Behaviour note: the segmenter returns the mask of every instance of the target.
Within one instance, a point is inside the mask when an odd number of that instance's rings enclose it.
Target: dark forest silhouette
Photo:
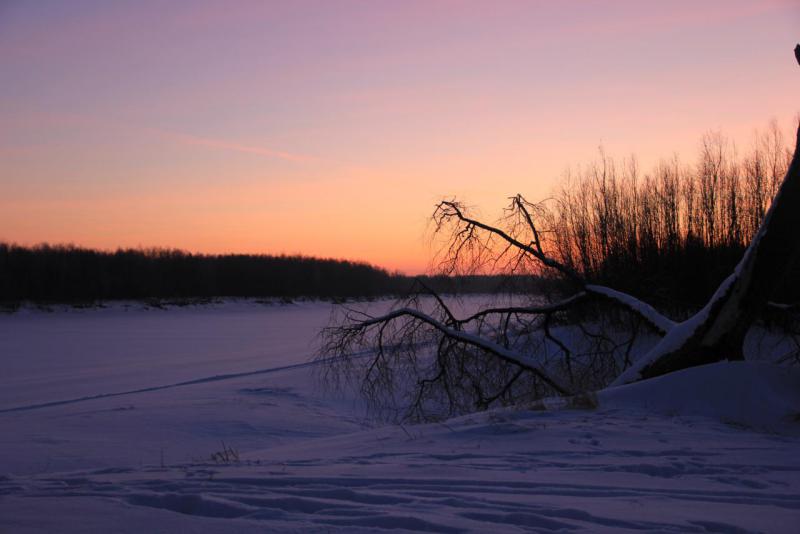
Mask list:
[[[114,252],[102,251],[70,245],[39,245],[31,247],[0,243],[0,302],[14,306],[24,301],[82,303],[109,300],[181,299],[222,297],[309,298],[335,299],[360,298],[401,295],[411,290],[420,281],[439,292],[489,293],[501,290],[530,291],[530,281],[524,288],[518,285],[520,277],[488,276],[446,277],[442,276],[414,278],[359,262],[292,255],[205,255],[170,249],[120,249]]]
[[[34,247],[0,244],[0,300],[13,303],[27,300],[42,302],[63,302],[158,298],[169,299],[228,296],[237,297],[320,297],[325,298],[348,297],[369,297],[391,292],[399,285],[398,277],[365,263],[295,256],[243,255],[205,255],[167,249],[124,249],[108,252],[68,245],[38,245]]]

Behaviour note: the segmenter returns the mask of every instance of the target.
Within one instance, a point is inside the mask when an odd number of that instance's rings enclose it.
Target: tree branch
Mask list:
[[[628,294],[604,286],[594,285],[586,285],[585,288],[586,293],[598,296],[608,300],[640,316],[650,326],[662,335],[666,335],[675,325],[676,323],[657,311],[657,310],[648,304]]]
[[[580,292],[572,296],[553,304],[542,306],[529,306],[513,307],[515,306],[504,307],[488,308],[475,313],[463,319],[456,321],[461,324],[468,323],[486,316],[496,314],[542,315],[563,311],[586,299],[588,293]]]
[[[523,197],[518,195],[512,199],[512,205],[521,211],[534,236],[533,244],[526,244],[501,229],[476,220],[464,214],[459,204],[454,201],[441,201],[434,212],[434,218],[438,221],[440,227],[442,221],[455,218],[467,225],[462,231],[469,231],[472,238],[473,228],[478,228],[498,237],[510,245],[534,257],[547,267],[553,268],[581,287],[585,293],[599,296],[610,302],[619,306],[630,312],[638,315],[659,334],[663,336],[676,324],[650,305],[628,294],[601,286],[589,284],[578,272],[546,254],[542,248],[538,232]],[[460,252],[461,244],[456,252]]]
[[[409,317],[432,327],[449,338],[480,349],[516,366],[521,367],[531,372],[561,395],[568,396],[572,394],[568,389],[561,385],[544,371],[522,355],[493,342],[475,335],[449,327],[429,315],[412,308],[401,308],[375,318],[357,323],[346,328],[356,331],[362,331],[374,325],[382,325],[403,317]]]
[[[443,219],[449,219],[454,217],[472,227],[478,228],[497,236],[515,247],[532,255],[543,264],[560,272],[570,279],[582,285],[584,284],[582,277],[574,270],[547,256],[542,252],[531,246],[523,243],[502,230],[466,216],[463,213],[458,203],[453,201],[441,201],[437,207],[434,217],[438,215]]]

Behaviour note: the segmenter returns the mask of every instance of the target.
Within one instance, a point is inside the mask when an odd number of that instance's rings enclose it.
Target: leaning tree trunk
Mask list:
[[[764,309],[775,289],[800,251],[800,141],[800,126],[793,159],[778,193],[760,228],[733,273],[721,284],[708,304],[694,316],[672,328],[657,345],[634,366],[620,376],[614,384],[621,384],[657,376],[688,367],[725,360],[742,360],[745,335],[754,321]],[[800,44],[794,52],[800,64]]]

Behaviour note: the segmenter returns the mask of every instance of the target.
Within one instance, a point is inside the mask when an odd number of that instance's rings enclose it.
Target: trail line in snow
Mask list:
[[[223,374],[173,383],[141,388],[119,392],[104,393],[69,399],[5,408],[0,408],[0,414],[33,410],[94,400],[122,396],[144,393],[195,385],[245,377],[291,370],[319,365],[343,358],[343,356],[335,356],[296,364],[243,372]],[[350,358],[362,358],[372,354],[373,350],[363,350],[346,356]],[[421,343],[422,347],[428,343]]]
[[[324,359],[295,364],[251,371],[214,375],[207,377],[172,383],[117,392],[104,393],[75,398],[0,409],[0,414],[7,413],[33,410],[82,402],[100,399],[144,393],[189,386],[233,379],[296,369],[318,365],[334,360],[335,358]]]

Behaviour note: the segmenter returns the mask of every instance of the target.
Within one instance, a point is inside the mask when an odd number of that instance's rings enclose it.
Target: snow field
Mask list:
[[[313,378],[309,340],[329,320],[329,305],[316,303],[272,307],[237,302],[211,307],[162,310],[122,309],[0,315],[0,355],[7,371],[0,375],[0,532],[373,532],[377,531],[486,532],[609,532],[632,531],[685,532],[796,532],[800,521],[800,427],[800,373],[763,363],[722,363],[600,392],[595,410],[515,408],[480,413],[437,424],[383,427],[364,419],[358,398],[321,392]],[[224,444],[240,454],[237,462],[212,461]]]

